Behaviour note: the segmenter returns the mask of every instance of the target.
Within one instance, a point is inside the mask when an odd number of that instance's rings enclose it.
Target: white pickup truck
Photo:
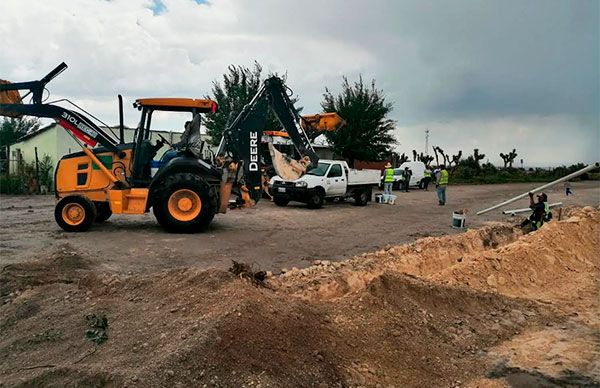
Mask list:
[[[360,170],[350,169],[345,161],[333,160],[320,160],[317,166],[309,171],[299,179],[294,181],[285,181],[277,175],[270,179],[269,190],[276,205],[285,207],[291,200],[306,203],[308,207],[316,209],[321,207],[325,199],[346,198],[352,197],[356,205],[363,206],[372,199],[372,189],[378,185],[380,178],[380,170]]]

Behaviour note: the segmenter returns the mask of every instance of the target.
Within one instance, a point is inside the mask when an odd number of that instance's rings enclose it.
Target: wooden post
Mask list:
[[[40,194],[41,192],[40,182],[39,169],[39,165],[38,152],[37,147],[34,147],[35,157],[35,164],[36,184],[36,190],[37,194]]]

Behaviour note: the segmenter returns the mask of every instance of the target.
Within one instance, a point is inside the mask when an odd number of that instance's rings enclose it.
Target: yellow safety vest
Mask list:
[[[446,171],[445,169],[440,171],[440,176],[438,184],[441,185],[447,185],[448,183],[449,174],[447,170]]]
[[[394,179],[394,170],[392,169],[386,169],[385,171],[385,175],[384,182],[387,183],[393,183]]]

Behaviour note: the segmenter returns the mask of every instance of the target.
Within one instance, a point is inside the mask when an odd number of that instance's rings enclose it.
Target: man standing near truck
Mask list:
[[[385,165],[384,176],[384,194],[392,194],[392,190],[394,179],[394,169],[393,171],[392,166],[389,162]]]
[[[449,178],[449,174],[444,164],[442,164],[439,169],[440,169],[438,176],[437,174],[437,179],[436,183],[438,200],[440,206],[444,206],[446,202],[446,190],[448,183]]]
[[[402,171],[403,182],[403,186],[402,190],[405,192],[408,192],[409,190],[410,180],[412,175],[412,171],[407,167],[406,166],[403,172]]]
[[[423,184],[422,185],[422,186],[425,191],[428,191],[428,186],[432,178],[432,174],[431,170],[429,166],[426,166],[424,171],[424,175],[422,179]]]

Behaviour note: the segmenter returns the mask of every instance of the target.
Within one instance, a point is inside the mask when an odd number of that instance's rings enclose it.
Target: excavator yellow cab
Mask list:
[[[212,113],[216,112],[218,108],[216,102],[209,99],[176,98],[175,98],[143,98],[135,100],[134,107],[141,109],[144,107],[154,110],[167,111],[195,112],[200,113]]]

